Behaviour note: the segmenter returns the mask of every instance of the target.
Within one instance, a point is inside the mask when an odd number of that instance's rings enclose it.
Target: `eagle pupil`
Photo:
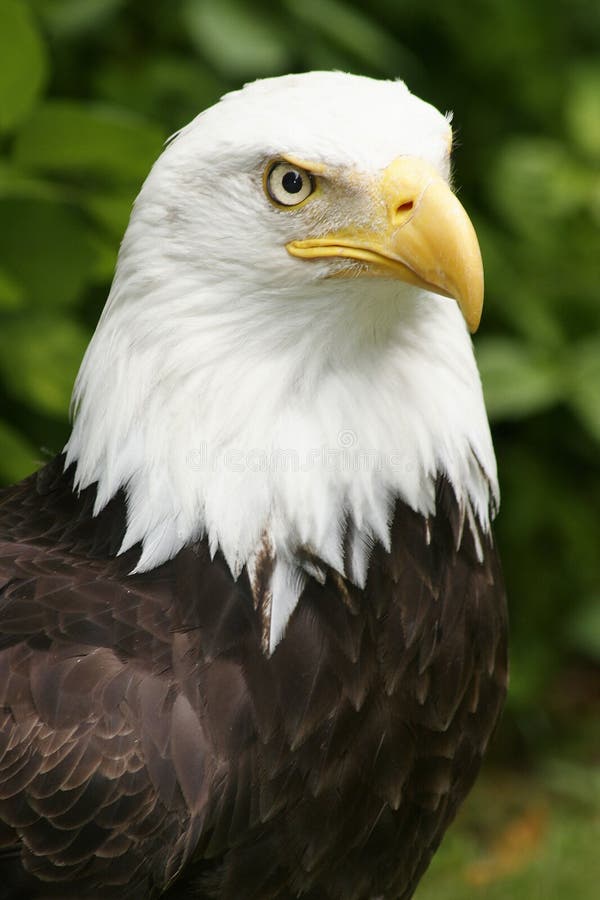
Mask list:
[[[286,192],[293,194],[297,193],[302,189],[303,183],[302,177],[298,171],[287,171],[282,179],[282,185]]]

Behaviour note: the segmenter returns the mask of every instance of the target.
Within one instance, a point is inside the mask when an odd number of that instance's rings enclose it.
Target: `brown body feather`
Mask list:
[[[310,579],[280,644],[270,658],[261,649],[263,621],[245,572],[236,583],[220,556],[211,561],[205,541],[191,546],[153,572],[130,576],[140,547],[116,558],[125,523],[125,498],[120,494],[93,519],[94,487],[76,495],[60,459],[0,496],[0,899],[93,898],[214,898],[251,900],[409,898],[473,780],[502,705],[506,686],[506,618],[503,588],[496,551],[489,538],[482,535],[483,561],[478,561],[469,527],[462,534],[459,510],[447,482],[439,480],[436,515],[429,522],[400,502],[395,509],[391,552],[374,547],[366,590],[359,590],[329,570],[324,585]]]

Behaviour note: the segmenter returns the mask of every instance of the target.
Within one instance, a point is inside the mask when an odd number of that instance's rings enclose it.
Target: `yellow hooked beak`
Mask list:
[[[414,157],[399,157],[386,168],[376,186],[376,199],[383,202],[385,211],[373,228],[347,227],[336,233],[313,239],[291,241],[285,246],[291,255],[305,259],[340,257],[366,263],[365,274],[391,276],[433,292],[454,298],[458,303],[470,331],[476,331],[480,321],[483,302],[483,267],[478,241],[472,224],[464,209],[445,181],[431,165]]]

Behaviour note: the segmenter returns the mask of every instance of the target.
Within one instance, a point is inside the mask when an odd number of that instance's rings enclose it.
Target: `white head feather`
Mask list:
[[[335,168],[355,216],[366,196],[360,187],[401,154],[422,157],[448,178],[448,120],[436,110],[411,94],[402,82],[384,82],[338,73],[314,73],[259,81],[225,97],[179,133],[155,164],[137,199],[123,243],[111,294],[81,367],[74,393],[75,423],[67,448],[67,464],[76,462],[76,484],[81,488],[97,482],[97,513],[121,487],[127,492],[128,518],[123,550],[140,541],[144,547],[136,571],[152,569],[201,536],[207,536],[213,553],[219,547],[236,577],[267,541],[277,561],[272,587],[271,648],[277,643],[299,595],[305,574],[298,550],[305,549],[358,584],[364,584],[370,547],[376,539],[387,545],[393,500],[400,498],[425,515],[433,514],[435,477],[446,474],[469,520],[486,530],[497,496],[495,461],[471,342],[457,303],[398,281],[383,279],[327,279],[336,260],[307,262],[290,256],[284,245],[317,227],[340,228],[349,213],[342,202],[334,209],[317,200],[292,211],[278,209],[264,196],[263,173],[268,160],[287,154]],[[350,521],[355,535],[351,561],[342,559],[342,533]]]

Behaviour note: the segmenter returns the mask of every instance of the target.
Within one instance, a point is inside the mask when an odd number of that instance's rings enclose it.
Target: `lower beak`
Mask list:
[[[364,227],[347,227],[336,233],[313,239],[292,241],[286,245],[290,254],[303,259],[344,258],[364,263],[366,274],[385,275],[454,299],[458,302],[470,332],[476,331],[480,321],[483,302],[483,268],[478,241],[470,219],[446,182],[432,166],[417,158],[400,156],[384,170],[376,189],[385,206],[385,215],[372,230]]]

